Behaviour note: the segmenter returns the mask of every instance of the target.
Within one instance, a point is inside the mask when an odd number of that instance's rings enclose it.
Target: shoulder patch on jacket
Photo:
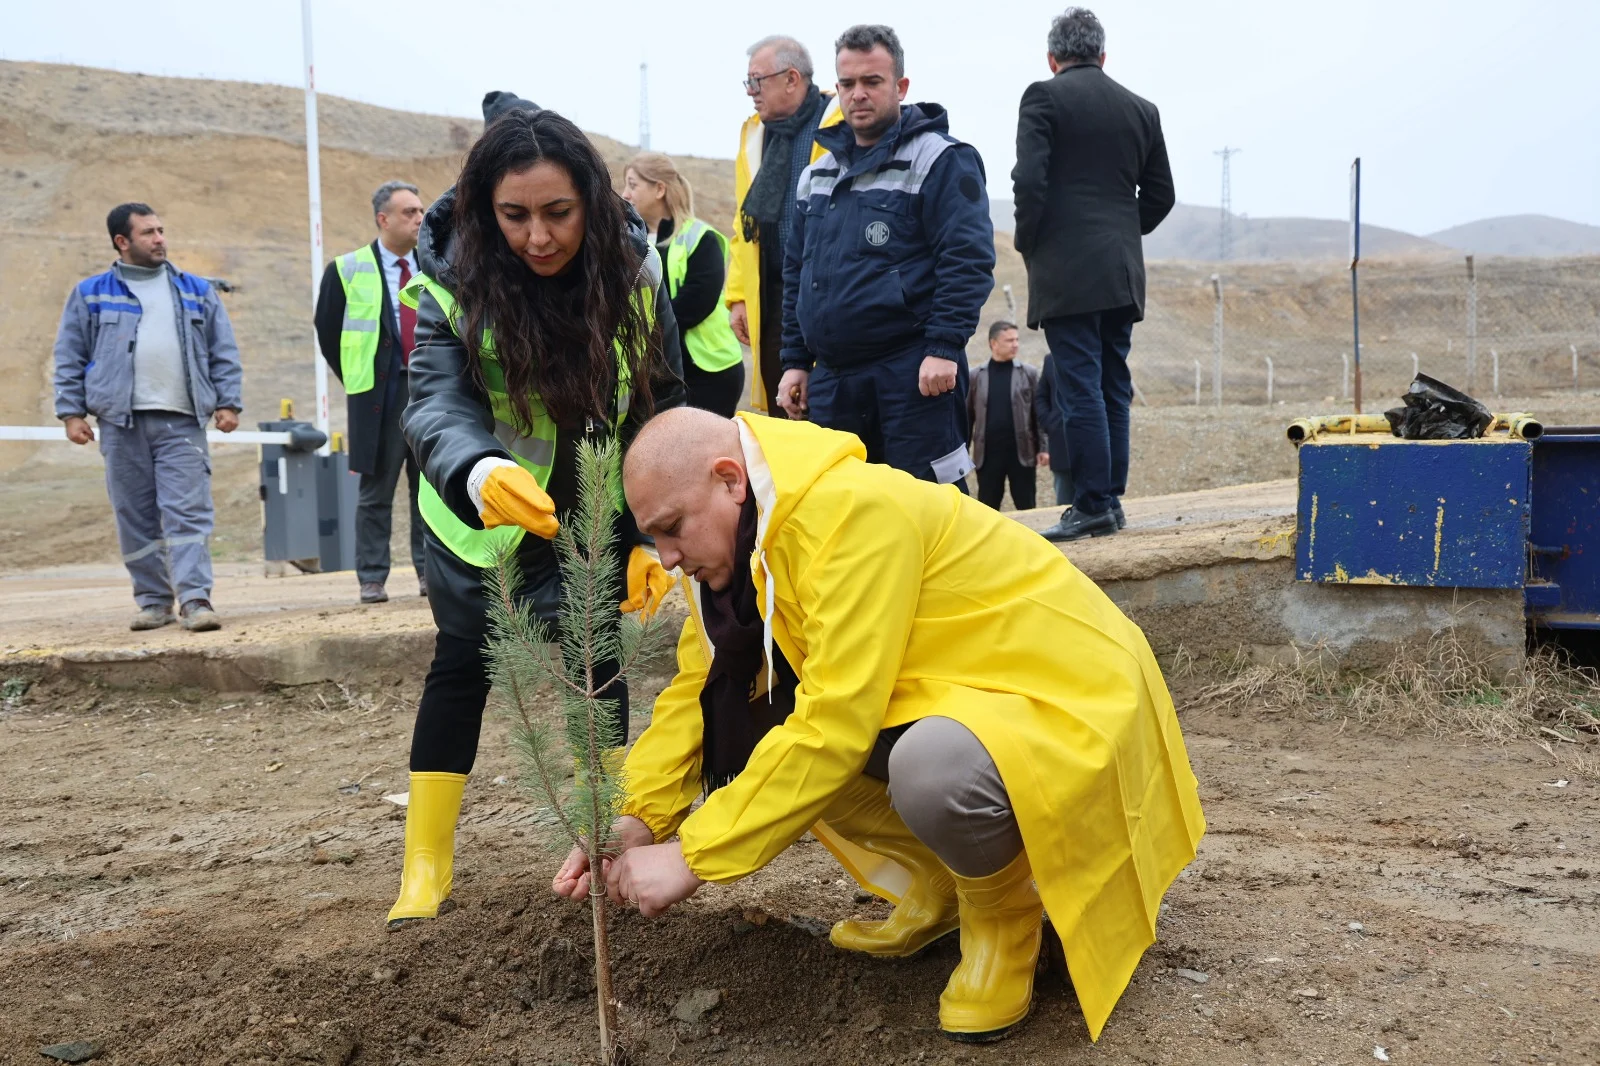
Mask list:
[[[871,172],[852,179],[852,191],[880,190],[917,196],[934,165],[944,152],[961,143],[942,134],[929,131],[915,136],[907,143],[901,144],[889,162]]]
[[[803,170],[796,189],[796,201],[803,203],[815,195],[825,197],[830,196],[840,173],[840,167],[832,152],[825,152]]]
[[[75,286],[76,291],[91,311],[113,310],[137,313],[141,310],[140,304],[114,270],[109,270],[86,278]]]

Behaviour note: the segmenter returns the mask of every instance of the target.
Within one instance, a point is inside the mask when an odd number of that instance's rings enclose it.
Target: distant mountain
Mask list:
[[[1232,220],[1231,258],[1241,260],[1339,259],[1348,257],[1348,222],[1341,220],[1298,218],[1252,218],[1235,215]],[[1145,257],[1154,260],[1215,260],[1219,257],[1220,209],[1179,203],[1155,231],[1144,239]],[[1385,256],[1447,252],[1449,244],[1366,223],[1362,228],[1362,255]],[[1014,203],[1008,199],[991,199],[991,215],[997,232],[1014,230]]]
[[[1489,255],[1550,257],[1555,256],[1600,255],[1600,227],[1570,221],[1543,215],[1515,215],[1480,220],[1449,228],[1429,235],[1430,239],[1455,249]]]

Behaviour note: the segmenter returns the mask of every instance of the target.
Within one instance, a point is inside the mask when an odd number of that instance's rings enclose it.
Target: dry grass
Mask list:
[[[1343,669],[1334,654],[1322,647],[1297,652],[1294,662],[1263,665],[1239,658],[1218,664],[1223,677],[1199,690],[1198,699],[1213,706],[1252,713],[1298,713],[1324,720],[1347,720],[1387,732],[1476,739],[1491,742],[1533,740],[1546,749],[1565,773],[1600,779],[1600,756],[1591,753],[1600,746],[1600,677],[1594,670],[1576,667],[1556,652],[1545,650],[1530,656],[1520,669],[1510,674],[1498,669],[1452,626],[1435,634],[1424,648],[1402,648],[1389,663],[1376,671],[1360,672]]]

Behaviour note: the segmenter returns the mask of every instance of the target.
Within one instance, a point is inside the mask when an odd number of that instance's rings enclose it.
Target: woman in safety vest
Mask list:
[[[743,352],[731,328],[724,295],[729,249],[727,237],[694,215],[692,189],[667,155],[646,151],[634,157],[626,167],[623,197],[632,203],[650,230],[665,266],[668,293],[679,327],[682,345],[681,358],[690,405],[732,418],[742,395],[744,380]]]
[[[410,400],[401,424],[423,474],[418,506],[424,519],[427,582],[438,636],[414,728],[402,882],[390,922],[434,917],[451,890],[454,834],[467,775],[474,761],[490,681],[483,652],[486,628],[482,574],[500,545],[514,544],[524,579],[522,593],[547,622],[559,615],[561,576],[552,543],[561,516],[577,502],[576,444],[616,435],[626,444],[651,411],[682,405],[678,328],[662,280],[661,260],[638,217],[613,190],[605,163],[578,127],[552,111],[513,110],[495,119],[471,149],[456,185],[430,208],[419,238],[419,272],[401,296],[418,314],[410,366]],[[659,595],[664,574],[642,549],[632,517],[624,510],[618,516],[618,548],[628,553],[626,610],[644,606],[647,583]],[[628,697],[619,680],[604,695],[619,701],[614,743],[626,741]]]

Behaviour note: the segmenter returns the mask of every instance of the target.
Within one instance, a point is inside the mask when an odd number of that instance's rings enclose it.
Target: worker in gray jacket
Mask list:
[[[87,417],[95,416],[123,559],[130,573],[139,610],[130,627],[135,630],[159,629],[179,618],[190,631],[216,630],[221,625],[211,605],[212,571],[208,542],[214,524],[206,425],[214,416],[216,428],[229,433],[240,424],[242,368],[231,325],[213,284],[170,265],[162,221],[147,204],[126,202],[110,211],[106,225],[119,258],[108,270],[79,282],[68,295],[54,350],[55,409],[69,439],[81,446],[97,439]]]

